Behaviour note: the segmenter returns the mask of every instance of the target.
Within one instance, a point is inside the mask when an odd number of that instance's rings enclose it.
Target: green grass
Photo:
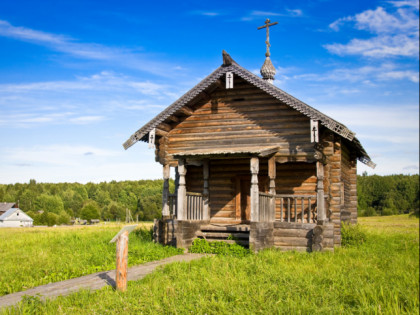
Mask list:
[[[419,221],[405,216],[381,218],[371,218],[365,223],[363,219],[361,232],[366,236],[365,241],[339,248],[333,253],[317,253],[281,252],[277,250],[265,250],[256,255],[251,254],[241,257],[222,255],[208,257],[189,263],[174,263],[161,268],[139,281],[129,282],[127,293],[116,292],[110,287],[94,292],[82,291],[66,297],[61,297],[51,301],[43,302],[36,298],[29,298],[13,309],[9,309],[7,313],[86,314],[132,314],[136,313],[155,314],[342,314],[418,314],[419,302]],[[402,228],[402,220],[406,226]]]
[[[1,241],[0,250],[1,263],[0,282],[0,295],[3,295],[23,290],[40,285],[68,279],[115,268],[115,244],[108,243],[123,225],[114,225],[108,226],[76,227],[41,228],[32,228],[0,229],[0,237]],[[141,239],[140,233],[131,233],[129,239],[129,266],[164,258],[181,252],[171,247],[164,247]]]

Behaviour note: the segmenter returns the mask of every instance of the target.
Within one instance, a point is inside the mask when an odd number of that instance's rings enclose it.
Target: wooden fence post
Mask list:
[[[116,289],[122,292],[126,291],[127,285],[127,271],[128,249],[128,231],[124,231],[118,238],[116,242]]]
[[[110,243],[116,242],[116,290],[123,292],[126,291],[127,285],[127,273],[128,251],[128,237],[129,233],[135,229],[137,225],[130,226],[126,226],[121,229],[113,238]]]

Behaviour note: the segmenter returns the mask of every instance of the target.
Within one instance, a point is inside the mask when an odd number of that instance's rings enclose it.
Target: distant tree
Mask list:
[[[68,224],[70,223],[70,219],[71,219],[69,214],[65,211],[64,210],[60,212],[58,217],[57,222],[59,224]]]
[[[99,207],[95,201],[88,201],[83,207],[80,212],[80,217],[85,220],[99,219],[100,217],[100,211]]]
[[[51,212],[57,214],[64,210],[64,205],[60,197],[58,196],[54,196],[46,194],[42,194],[36,198],[35,203],[37,210],[43,210],[46,212]]]

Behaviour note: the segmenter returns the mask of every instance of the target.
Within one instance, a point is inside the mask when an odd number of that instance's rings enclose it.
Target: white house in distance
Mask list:
[[[33,219],[26,214],[20,209],[16,205],[15,203],[0,203],[0,227],[26,227],[33,226]]]

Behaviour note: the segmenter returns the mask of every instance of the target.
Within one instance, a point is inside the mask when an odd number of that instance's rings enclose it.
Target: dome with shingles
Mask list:
[[[274,77],[276,73],[275,67],[273,65],[271,61],[269,56],[267,56],[263,65],[261,68],[260,72],[262,76],[263,79],[269,81],[271,84],[274,80]]]

